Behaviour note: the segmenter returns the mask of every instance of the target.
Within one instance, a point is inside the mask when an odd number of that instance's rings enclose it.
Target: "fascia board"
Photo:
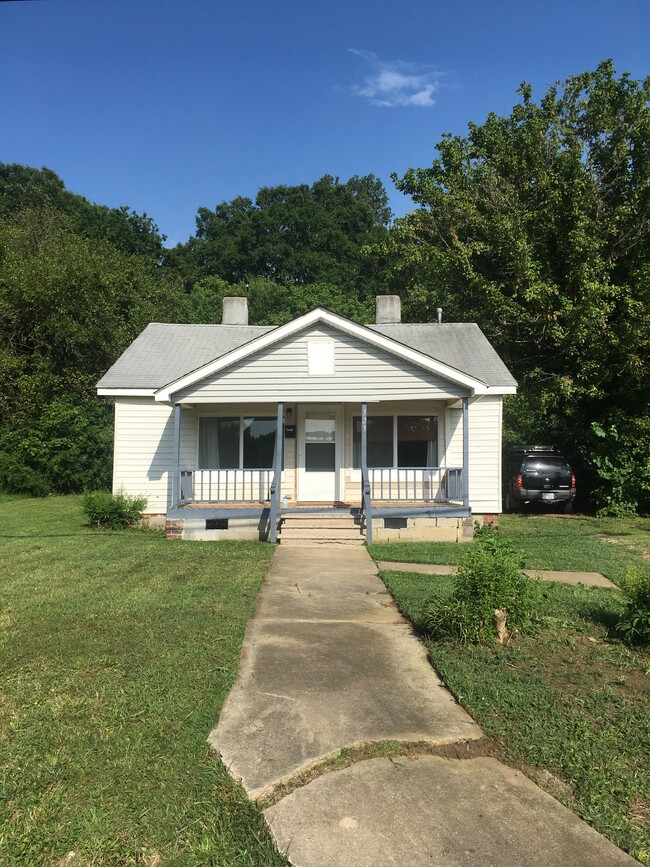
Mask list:
[[[515,385],[511,386],[495,386],[487,388],[486,394],[493,395],[512,395],[517,393],[518,386]]]
[[[98,396],[110,396],[121,397],[125,396],[130,397],[152,397],[156,395],[156,388],[121,388],[99,387],[98,386],[97,391]]]
[[[486,384],[472,378],[461,372],[404,345],[344,318],[322,308],[316,308],[302,316],[265,334],[164,386],[154,393],[156,401],[167,402],[172,399],[172,395],[215,373],[308,327],[320,323],[326,323],[338,330],[357,337],[366,343],[381,348],[422,368],[438,374],[449,381],[465,386],[474,393],[486,393],[487,388]]]

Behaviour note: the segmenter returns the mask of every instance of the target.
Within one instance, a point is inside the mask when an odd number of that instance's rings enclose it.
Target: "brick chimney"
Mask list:
[[[223,297],[222,325],[248,325],[248,302],[247,297],[235,296]]]
[[[376,295],[376,324],[399,324],[401,321],[401,303],[400,296],[396,295]]]

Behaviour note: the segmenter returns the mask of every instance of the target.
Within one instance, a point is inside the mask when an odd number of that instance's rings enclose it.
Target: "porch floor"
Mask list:
[[[414,516],[445,517],[471,517],[471,509],[460,504],[451,502],[428,503],[411,500],[407,501],[378,501],[372,505],[372,517],[405,517]],[[192,517],[208,518],[245,517],[250,518],[261,517],[270,511],[270,503],[231,502],[229,503],[190,503],[167,511],[167,518],[172,519],[180,519]],[[352,502],[321,503],[290,502],[286,508],[280,508],[279,515],[309,513],[315,513],[335,515],[359,515],[361,508],[361,502]]]

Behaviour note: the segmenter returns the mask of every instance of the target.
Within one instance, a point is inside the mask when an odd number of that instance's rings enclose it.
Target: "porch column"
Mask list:
[[[180,439],[181,417],[181,405],[176,403],[173,410],[174,420],[173,445],[172,489],[172,508],[176,508],[179,504],[181,495],[180,486]]]
[[[367,402],[361,402],[361,454],[362,496],[363,512],[365,516],[366,534],[366,541],[367,545],[372,545],[372,512],[370,490],[370,484],[368,476],[367,459]]]
[[[465,508],[469,508],[469,397],[462,397],[463,426],[463,504]]]
[[[283,403],[278,403],[277,408],[277,417],[273,480],[271,485],[270,498],[270,514],[269,541],[276,544],[277,538],[277,523],[278,523],[281,494],[282,452],[284,431],[283,428],[283,418],[284,414]]]

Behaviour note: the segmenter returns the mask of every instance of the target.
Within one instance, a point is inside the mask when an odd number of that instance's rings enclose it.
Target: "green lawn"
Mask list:
[[[221,761],[207,748],[206,739],[237,672],[242,639],[273,548],[259,543],[172,543],[157,533],[137,530],[118,532],[91,531],[83,526],[79,497],[63,497],[40,500],[3,497],[0,503],[0,767],[0,864],[9,865],[55,865],[71,851],[78,865],[286,865],[274,849],[259,810],[229,777]]]
[[[494,741],[496,754],[520,768],[611,840],[646,864],[650,862],[650,651],[629,650],[611,635],[610,629],[623,605],[619,591],[542,582],[544,593],[541,628],[537,636],[518,637],[507,647],[464,646],[450,642],[426,641],[431,661],[451,691]],[[382,576],[402,611],[422,633],[423,615],[434,591],[444,594],[452,590],[453,578],[387,571]],[[621,564],[609,564],[616,573],[628,558],[620,549]],[[601,560],[593,559],[589,568],[606,571]],[[548,546],[556,551],[551,535],[545,535]],[[536,540],[528,549],[544,550]],[[542,565],[556,565],[551,555]],[[560,538],[557,548],[568,544]]]
[[[553,517],[531,514],[529,515],[501,515],[500,532],[514,542],[524,555],[526,568],[560,570],[599,571],[615,582],[625,570],[626,565],[642,563],[642,552],[650,553],[650,518],[618,519],[603,519],[574,516],[568,517]],[[466,545],[453,542],[429,543],[377,543],[372,546],[371,553],[376,560],[384,561],[454,565],[461,561]]]

